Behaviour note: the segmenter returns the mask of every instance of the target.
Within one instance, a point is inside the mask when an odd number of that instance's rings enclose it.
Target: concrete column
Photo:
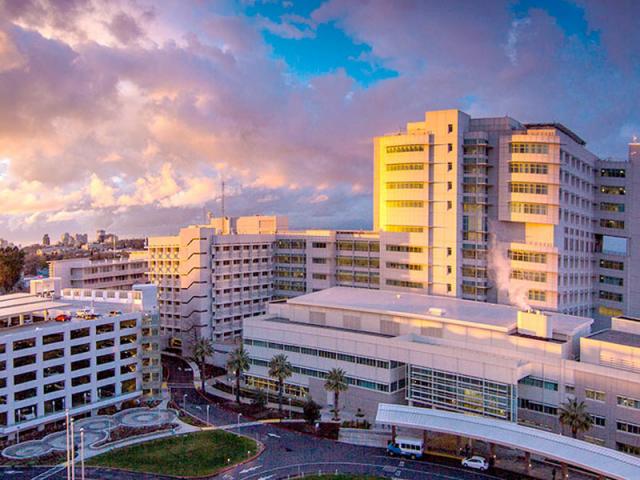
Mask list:
[[[493,443],[489,443],[489,451],[491,456],[494,457],[496,456],[496,445]]]
[[[396,437],[397,433],[396,430],[396,426],[394,425],[393,424],[391,428],[391,432],[392,438],[391,436],[392,442],[393,443],[397,442],[396,441]]]
[[[425,451],[425,452],[429,450],[428,435],[428,431],[424,430],[423,431],[423,451]]]
[[[530,471],[531,467],[531,456],[530,452],[526,451],[525,454],[525,468],[527,473]]]
[[[562,475],[562,480],[565,480],[569,478],[568,471],[568,466],[566,463],[562,463],[561,465]]]

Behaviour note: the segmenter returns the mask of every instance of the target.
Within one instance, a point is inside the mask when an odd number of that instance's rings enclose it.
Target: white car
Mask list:
[[[465,467],[485,471],[489,468],[489,463],[484,457],[480,456],[472,456],[462,460],[462,466]]]

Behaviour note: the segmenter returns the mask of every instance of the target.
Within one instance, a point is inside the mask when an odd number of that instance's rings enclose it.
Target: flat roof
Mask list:
[[[459,435],[527,451],[556,461],[583,468],[589,471],[611,478],[623,480],[640,478],[640,458],[573,438],[520,425],[513,422],[438,410],[407,406],[380,403],[378,407],[376,423]]]
[[[64,308],[68,306],[68,303],[56,302],[49,300],[45,300],[41,298],[39,302],[37,302],[0,308],[0,318],[4,317],[8,317],[46,310]]]
[[[355,333],[359,335],[368,335],[378,337],[389,338],[393,338],[394,335],[380,333],[360,330],[350,329],[342,327],[337,327],[329,325],[322,325],[322,326],[304,322],[298,322],[290,320],[286,318],[275,316],[277,317],[268,317],[263,319],[262,321],[295,325],[306,327],[319,328],[330,330],[342,331],[344,332]]]
[[[587,338],[599,341],[626,346],[636,347],[640,347],[640,335],[632,333],[614,330],[603,330],[587,337]]]
[[[507,332],[516,329],[518,308],[513,306],[473,301],[450,297],[426,295],[422,294],[348,287],[334,287],[288,299],[288,304],[362,311],[383,314],[413,317],[444,322],[481,326],[485,328]],[[552,312],[543,312],[552,319],[554,332],[571,335],[581,328],[592,324],[594,319]],[[445,312],[441,315],[435,314],[428,309],[440,309]]]
[[[552,123],[528,123],[524,125],[527,129],[546,129],[553,128],[563,133],[582,146],[586,145],[586,141],[581,138],[577,134],[561,123],[550,122]]]

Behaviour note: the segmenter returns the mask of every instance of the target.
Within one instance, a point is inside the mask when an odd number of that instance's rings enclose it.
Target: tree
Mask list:
[[[303,415],[308,424],[312,425],[321,417],[320,411],[320,407],[311,397],[307,397],[307,398],[303,406]]]
[[[562,426],[569,427],[572,433],[572,437],[576,439],[579,432],[586,432],[591,428],[593,421],[591,415],[587,412],[585,403],[582,401],[578,402],[576,399],[572,399],[560,405],[559,420]]]
[[[204,337],[198,337],[193,346],[192,355],[193,355],[192,359],[200,368],[202,387],[202,391],[205,392],[206,370],[206,358],[213,356],[214,352],[213,346],[211,340]]]
[[[253,405],[260,409],[264,409],[267,404],[267,396],[265,392],[263,392],[265,391],[260,389],[255,392],[255,396],[253,400]]]
[[[278,384],[278,393],[279,411],[282,415],[282,408],[284,389],[284,381],[293,374],[292,367],[285,354],[278,354],[272,358],[269,364],[269,376],[277,380]]]
[[[236,380],[236,402],[240,405],[240,380],[243,373],[248,370],[250,366],[249,361],[249,356],[242,345],[228,355],[227,370],[235,376]]]
[[[339,398],[340,392],[346,391],[348,388],[345,371],[340,368],[333,368],[328,372],[324,386],[326,390],[334,393],[334,415],[333,420],[339,420]]]
[[[9,247],[0,248],[0,289],[6,293],[10,292],[18,282],[20,280],[25,260],[25,253],[18,248],[13,246]]]

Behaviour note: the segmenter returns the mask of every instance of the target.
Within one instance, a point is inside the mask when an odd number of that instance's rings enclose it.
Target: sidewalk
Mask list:
[[[225,384],[226,377],[217,377],[206,381],[205,388],[206,393],[230,401],[235,402],[235,394],[225,392],[216,388],[211,385],[212,382],[219,381]],[[277,402],[269,401],[266,404],[267,407],[273,409],[278,409],[279,404]],[[291,412],[302,413],[304,408],[292,405]],[[289,404],[286,396],[282,405],[285,412],[289,412]],[[245,403],[252,400],[241,395],[241,399],[245,400]],[[269,395],[269,399],[275,395]]]

